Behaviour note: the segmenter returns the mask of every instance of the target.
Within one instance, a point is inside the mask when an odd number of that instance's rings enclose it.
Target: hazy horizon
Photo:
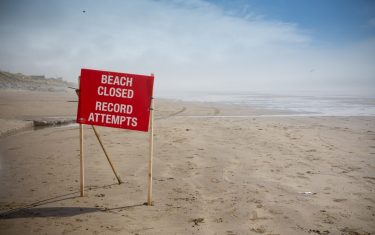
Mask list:
[[[149,0],[131,1],[32,1],[20,0],[16,1],[1,1],[0,6],[0,70],[30,74],[43,74],[49,77],[61,77],[65,80],[75,82],[82,68],[87,68],[144,74],[155,73],[156,95],[176,91],[247,92],[251,91],[268,92],[309,92],[374,94],[375,88],[375,3],[371,1],[318,1],[302,3],[294,0],[286,1],[263,1],[255,0],[213,1],[194,0],[190,1],[170,0],[153,1]]]

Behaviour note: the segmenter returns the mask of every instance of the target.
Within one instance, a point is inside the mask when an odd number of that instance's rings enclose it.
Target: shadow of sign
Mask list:
[[[110,212],[114,213],[141,206],[147,205],[147,203],[143,203],[141,204],[132,205],[126,206],[113,208],[81,207],[59,207],[27,208],[22,208],[15,210],[8,211],[0,214],[0,219],[15,219],[19,218],[52,217],[69,217],[88,213],[101,212]]]
[[[69,217],[82,214],[97,212],[103,211],[104,210],[98,208],[84,207],[48,207],[44,208],[31,208],[21,209],[6,213],[0,214],[0,219],[13,219],[22,218],[43,217]]]
[[[71,193],[65,194],[38,201],[24,206],[8,210],[9,211],[0,211],[0,220],[11,219],[23,218],[48,217],[69,217],[84,214],[98,212],[116,213],[136,207],[147,205],[147,203],[128,205],[121,207],[111,208],[103,207],[105,208],[97,207],[40,207],[53,203],[64,201],[68,201],[79,197],[77,194],[80,192],[73,192]],[[88,186],[87,189],[90,190],[103,189],[107,189],[118,184],[109,184],[111,185],[97,186]]]

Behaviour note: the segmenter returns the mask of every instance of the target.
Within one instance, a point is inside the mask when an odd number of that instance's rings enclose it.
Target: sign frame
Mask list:
[[[153,126],[154,116],[154,101],[153,94],[154,74],[149,75],[151,76],[105,71],[82,68],[81,71],[81,75],[79,78],[79,89],[75,89],[79,98],[77,114],[77,123],[79,123],[80,141],[80,194],[82,198],[84,195],[84,163],[83,124],[91,125],[103,151],[119,183],[119,184],[123,183],[114,166],[94,125],[133,130],[138,131],[149,132],[149,161],[148,184],[148,190],[147,205],[149,206],[153,205],[152,196],[153,155],[154,149],[154,130]],[[134,86],[138,89],[132,90],[132,97],[128,94],[131,94],[130,89],[125,92],[127,96],[120,92],[119,98],[130,98],[137,97],[141,102],[135,102],[123,103],[123,105],[134,104],[136,108],[140,108],[141,112],[137,112],[135,118],[140,118],[142,125],[138,129],[137,125],[129,127],[129,122],[125,125],[115,126],[117,125],[105,125],[103,122],[97,123],[84,118],[84,116],[88,111],[92,111],[92,107],[93,99],[95,102],[95,112],[99,106],[103,111],[103,106],[98,105],[94,97],[90,96],[90,92],[95,91],[94,87],[98,85],[98,81],[95,83],[87,86],[88,79],[90,78],[98,79],[98,74],[103,75],[103,73],[108,77],[104,78],[101,75],[101,83],[105,82],[114,84],[116,89],[121,90],[120,86],[133,87],[133,81],[140,84]],[[90,106],[91,109],[86,109],[87,105],[85,101],[89,100]],[[103,99],[105,103],[111,99]],[[95,90],[99,93],[99,87]],[[124,111],[128,111],[125,105]],[[147,97],[142,97],[143,93]],[[118,95],[115,91],[114,96]],[[110,76],[112,76],[112,80],[110,81]],[[118,79],[116,83],[116,75]],[[122,82],[121,80],[121,76],[123,76]],[[104,91],[100,94],[104,95]],[[145,88],[142,93],[142,88]],[[141,94],[138,96],[138,92]],[[114,99],[120,101],[122,100],[116,99]]]

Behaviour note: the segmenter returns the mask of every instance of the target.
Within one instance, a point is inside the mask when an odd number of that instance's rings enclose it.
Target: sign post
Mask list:
[[[82,198],[84,195],[84,158],[83,141],[83,124],[80,124],[80,194]]]
[[[81,124],[79,125],[80,133],[80,196],[83,197],[84,195],[84,158],[83,141],[83,124]],[[78,81],[79,89],[77,90],[76,91],[76,92],[79,97],[80,84],[80,78],[79,76]]]
[[[87,69],[82,69],[79,84],[79,89],[77,92],[79,99],[77,117],[77,121],[80,125],[80,145],[81,179],[81,196],[84,196],[84,174],[83,141],[83,124],[91,125],[107,159],[119,183],[122,183],[120,176],[116,171],[113,164],[95,127],[96,126],[102,126],[148,132],[150,128],[150,147],[149,170],[149,182],[148,199],[147,204],[152,206],[152,169],[153,147],[153,89],[154,75],[142,75]]]
[[[149,155],[150,153],[149,159],[149,163],[148,186],[149,184],[148,191],[148,199],[147,203],[150,207],[152,204],[152,185],[153,161],[153,149],[154,143],[153,132],[154,110],[154,101],[153,97],[151,97],[150,114],[150,144]]]

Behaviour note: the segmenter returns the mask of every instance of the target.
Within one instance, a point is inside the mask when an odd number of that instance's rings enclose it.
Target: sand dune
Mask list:
[[[13,73],[2,71],[0,71],[0,89],[26,90],[39,91],[54,91],[54,92],[58,91],[62,92],[67,91],[69,86],[75,86],[75,84],[65,81],[61,78],[47,78],[43,75],[31,76],[33,75],[26,75],[19,73]]]

